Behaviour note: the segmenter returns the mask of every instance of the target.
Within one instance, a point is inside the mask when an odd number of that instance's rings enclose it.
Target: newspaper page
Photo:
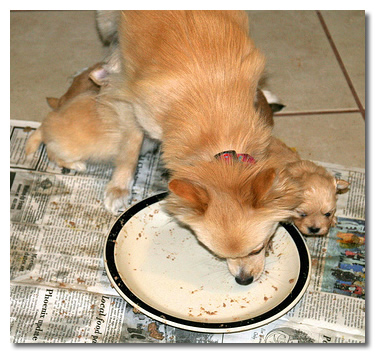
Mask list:
[[[116,218],[105,210],[103,204],[103,192],[114,168],[110,165],[89,165],[85,172],[77,172],[58,168],[48,160],[44,146],[40,147],[31,160],[25,160],[24,147],[30,134],[40,124],[26,121],[11,121],[10,137],[10,292],[11,296],[10,341],[14,343],[177,343],[365,343],[365,171],[360,169],[320,163],[337,176],[350,182],[350,192],[338,196],[338,221],[327,237],[305,237],[311,254],[313,267],[310,285],[299,303],[290,311],[279,319],[259,328],[232,334],[208,334],[179,329],[156,321],[142,314],[121,298],[111,285],[105,271],[103,259],[103,251],[108,232]],[[160,156],[160,146],[154,141],[144,139],[129,201],[129,206],[147,197],[167,189],[168,172],[164,169]]]

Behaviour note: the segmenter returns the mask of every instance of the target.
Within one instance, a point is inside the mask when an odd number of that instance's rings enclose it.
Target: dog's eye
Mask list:
[[[264,246],[261,247],[261,248],[251,252],[249,255],[251,256],[252,255],[256,255],[260,253],[264,248]]]
[[[327,217],[327,218],[331,216],[331,212],[328,212],[323,215]]]
[[[299,214],[301,218],[303,218],[307,216],[307,214],[305,213],[301,213]]]

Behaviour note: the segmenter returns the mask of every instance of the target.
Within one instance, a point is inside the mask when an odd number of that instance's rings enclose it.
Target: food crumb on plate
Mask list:
[[[201,290],[203,290],[203,286],[199,287],[201,288],[191,291],[191,294],[193,294]]]

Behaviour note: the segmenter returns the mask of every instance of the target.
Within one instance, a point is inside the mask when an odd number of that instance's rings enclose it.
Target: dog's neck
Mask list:
[[[256,162],[255,158],[248,154],[242,153],[237,153],[233,150],[229,150],[229,151],[220,152],[214,156],[217,160],[220,160],[229,163],[234,162],[232,161],[237,161],[250,164],[255,164]]]

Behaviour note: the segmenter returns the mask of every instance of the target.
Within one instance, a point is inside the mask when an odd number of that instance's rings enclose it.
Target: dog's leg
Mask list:
[[[25,152],[26,156],[30,156],[32,154],[36,152],[40,145],[43,141],[43,137],[42,130],[39,128],[38,128],[30,135],[27,141],[25,148]]]
[[[132,131],[131,134],[123,136],[119,150],[119,152],[115,162],[115,169],[113,173],[111,181],[108,183],[105,194],[104,201],[105,208],[112,213],[116,214],[121,207],[125,205],[128,197],[130,185],[133,179],[133,176],[137,165],[139,154],[143,139],[144,133],[138,129]]]
[[[72,162],[58,161],[59,162],[55,162],[60,166],[58,167],[75,170],[79,172],[83,172],[86,171],[86,163],[83,161],[76,161]]]

